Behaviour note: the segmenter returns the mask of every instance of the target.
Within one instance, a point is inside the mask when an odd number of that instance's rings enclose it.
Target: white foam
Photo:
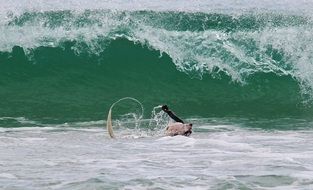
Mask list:
[[[45,138],[40,138],[32,137],[30,138],[19,138],[19,139],[24,141],[31,142],[45,141],[47,139]]]
[[[83,130],[56,130],[61,128],[57,126],[53,132],[45,131],[37,134],[37,129],[6,133],[0,138],[0,142],[5,142],[4,146],[0,146],[0,171],[6,171],[0,174],[1,183],[11,187],[12,178],[17,177],[24,180],[15,180],[14,184],[20,187],[28,187],[33,189],[54,188],[65,189],[75,184],[79,187],[91,187],[95,184],[113,186],[119,189],[128,188],[145,188],[144,184],[167,189],[178,186],[183,189],[206,188],[222,188],[224,184],[245,184],[244,187],[257,187],[261,189],[278,189],[282,187],[286,189],[309,189],[312,178],[313,165],[312,139],[313,132],[307,129],[303,131],[268,131],[248,129],[222,124],[221,128],[234,128],[234,130],[214,130],[207,132],[195,132],[189,137],[180,136],[170,137],[149,136],[142,138],[136,138],[137,129],[128,129],[129,136],[121,130],[117,130],[117,134],[121,137],[114,140],[109,139],[104,133],[105,129],[101,128],[90,133]],[[218,129],[218,124],[207,124],[209,129],[210,125]],[[268,187],[272,180],[276,181],[273,187]],[[97,178],[96,182],[91,180]]]
[[[0,178],[14,179],[16,179],[18,178],[14,175],[9,173],[0,173]]]
[[[183,11],[190,11],[197,12],[202,11],[206,12],[212,10],[223,10],[228,11],[241,10],[259,10],[266,9],[278,11],[307,11],[312,10],[313,6],[312,2],[304,0],[299,0],[295,1],[291,0],[276,0],[278,1],[261,0],[257,1],[245,0],[238,1],[234,0],[221,0],[199,1],[179,0],[174,0],[170,1],[164,0],[155,1],[135,0],[123,1],[125,0],[108,0],[104,1],[100,0],[91,0],[87,1],[81,0],[8,0],[1,0],[1,11],[17,10],[15,11],[32,10],[48,11],[55,10],[74,10],[97,9],[107,9],[130,10],[153,10],[162,11],[166,10]]]
[[[194,146],[195,142],[196,144],[196,139],[195,139],[191,137],[187,137],[179,135],[171,137],[171,136],[162,137],[156,140],[156,142],[160,143],[162,145],[172,145],[181,147],[185,147],[185,148]]]

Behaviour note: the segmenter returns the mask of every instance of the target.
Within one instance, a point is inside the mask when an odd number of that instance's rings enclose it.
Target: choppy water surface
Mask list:
[[[126,129],[120,129],[116,131],[117,139],[111,139],[99,123],[80,128],[70,124],[66,127],[59,126],[10,128],[2,128],[0,134],[0,189],[126,189],[261,189],[313,189],[313,131],[309,129],[287,130],[269,130],[241,127],[236,124],[218,122],[211,120],[206,122],[198,121],[193,134],[189,137],[178,136],[174,137],[164,137],[161,131]]]

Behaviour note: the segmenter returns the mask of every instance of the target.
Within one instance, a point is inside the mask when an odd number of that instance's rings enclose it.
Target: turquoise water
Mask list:
[[[215,3],[207,11],[166,9],[160,4],[154,9],[147,7],[141,10],[133,7],[126,9],[104,9],[78,8],[73,5],[66,8],[56,7],[37,10],[36,5],[31,9],[25,5],[24,9],[12,6],[11,11],[3,8],[1,26],[0,66],[1,78],[0,94],[1,100],[0,115],[7,117],[23,117],[39,120],[44,118],[63,121],[88,120],[98,120],[102,119],[111,103],[125,96],[134,97],[141,101],[147,110],[151,110],[154,106],[167,103],[185,117],[223,117],[227,116],[244,117],[311,117],[312,109],[312,90],[313,84],[311,54],[313,50],[311,43],[312,20],[309,7],[305,7],[307,12],[297,10],[298,3],[294,10],[288,7],[286,11],[260,9],[254,10],[242,4],[242,9],[224,10],[214,9]],[[210,2],[203,5],[208,7]]]
[[[261,190],[294,189],[312,189],[313,177],[312,153],[313,73],[312,17],[313,3],[304,0],[254,1],[250,0],[234,1],[225,0],[199,1],[150,1],[44,0],[15,0],[0,2],[0,189],[255,189]],[[164,130],[170,121],[157,106],[166,104],[185,121],[193,123],[193,133],[190,138],[182,137],[164,137]],[[115,105],[113,112],[113,126],[117,139],[110,139],[104,127],[107,114],[111,105],[123,97],[133,97],[140,101],[144,109],[143,118],[139,118],[142,109],[136,102],[123,101]]]

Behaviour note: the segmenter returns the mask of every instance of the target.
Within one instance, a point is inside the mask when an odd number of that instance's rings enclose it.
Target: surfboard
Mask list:
[[[140,119],[144,116],[143,115],[144,110],[142,105],[137,99],[130,97],[125,97],[123,98],[122,98],[112,104],[109,110],[107,117],[107,129],[108,133],[111,138],[115,138],[115,136],[113,132],[112,119],[112,110],[115,105],[120,102],[124,100],[129,100],[137,102],[140,105],[141,109],[141,114],[138,119]]]
[[[112,124],[112,120],[111,115],[112,109],[110,108],[107,118],[107,129],[108,133],[111,138],[115,138],[113,131]]]

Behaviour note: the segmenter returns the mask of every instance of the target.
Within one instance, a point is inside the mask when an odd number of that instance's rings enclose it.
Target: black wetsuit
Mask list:
[[[170,117],[175,121],[177,122],[184,123],[181,119],[176,116],[173,112],[169,110],[169,111],[166,112],[169,116]]]

